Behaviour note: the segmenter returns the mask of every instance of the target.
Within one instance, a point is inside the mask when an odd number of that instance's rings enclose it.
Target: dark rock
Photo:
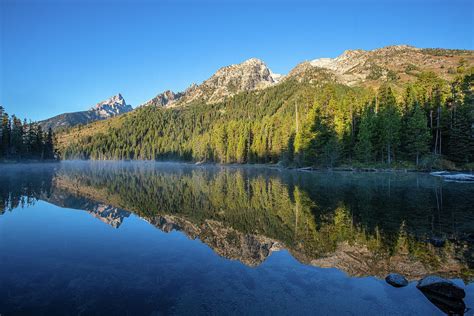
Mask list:
[[[454,299],[441,295],[427,291],[421,291],[427,297],[429,301],[445,313],[449,315],[463,315],[466,311],[466,305],[462,299]]]
[[[461,240],[466,241],[470,243],[474,243],[474,234],[470,233],[472,234],[468,234],[461,237]]]
[[[433,246],[438,247],[443,247],[445,244],[446,240],[444,238],[440,237],[432,237],[428,240]]]
[[[444,279],[438,276],[428,276],[418,281],[417,288],[424,293],[434,294],[439,296],[443,296],[447,298],[456,299],[463,299],[465,296],[465,291],[461,288],[454,284],[452,281]]]
[[[408,285],[408,283],[407,279],[403,276],[399,274],[395,273],[389,273],[391,274],[387,275],[385,279],[387,283],[395,287],[404,287]]]

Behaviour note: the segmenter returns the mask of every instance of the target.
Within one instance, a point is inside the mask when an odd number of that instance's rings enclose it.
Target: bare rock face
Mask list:
[[[109,225],[115,228],[119,228],[123,222],[125,218],[129,217],[131,213],[127,211],[108,205],[103,204],[95,205],[88,210],[85,210],[90,214],[96,218]]]
[[[143,104],[142,106],[150,106],[163,107],[173,103],[183,96],[183,93],[174,93],[174,92],[170,90],[166,90],[165,92],[161,93],[152,99]]]
[[[185,99],[191,101],[202,98],[211,103],[221,101],[227,96],[233,95],[245,91],[250,91],[267,87],[275,83],[275,81],[272,77],[271,72],[261,60],[254,58],[252,58],[240,64],[232,65],[221,68],[212,76],[194,89],[185,94]]]
[[[280,249],[279,243],[267,237],[248,234],[244,234],[231,228],[225,226],[219,222],[210,220],[206,220],[203,224],[197,225],[181,218],[169,215],[165,215],[149,219],[149,222],[165,232],[170,232],[174,230],[183,232],[191,239],[199,239],[210,247],[219,255],[225,258],[239,261],[249,266],[257,266],[263,262],[272,252]]]
[[[97,116],[105,119],[124,113],[131,111],[132,109],[131,105],[127,105],[124,99],[120,93],[104,101],[100,102],[90,109],[89,111],[95,112]]]
[[[275,74],[267,67],[263,61],[255,58],[252,58],[241,63],[220,68],[218,71],[200,85],[193,84],[183,92],[177,93],[168,90],[160,94],[151,100],[141,106],[155,105],[156,106],[169,106],[184,105],[196,101],[203,101],[209,103],[214,103],[219,102],[230,96],[246,91],[251,91],[266,88],[280,81],[281,75]]]

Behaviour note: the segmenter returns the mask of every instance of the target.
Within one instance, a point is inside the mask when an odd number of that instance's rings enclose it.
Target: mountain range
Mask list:
[[[82,124],[82,125],[90,123],[95,121],[104,120],[133,110],[132,106],[127,104],[121,93],[115,95],[104,101],[99,102],[88,110],[84,111],[68,113],[64,113],[39,122],[40,126],[45,130],[52,128],[53,130],[70,127]]]
[[[470,50],[438,49],[423,49],[405,45],[395,45],[372,50],[348,50],[336,58],[322,58],[302,62],[295,67],[286,75],[274,74],[261,59],[253,58],[249,59],[241,63],[223,67],[216,71],[211,77],[200,84],[192,84],[185,91],[177,92],[166,90],[136,108],[151,106],[162,107],[175,107],[187,105],[195,102],[216,103],[234,95],[244,92],[264,89],[289,80],[295,80],[299,82],[335,82],[351,86],[379,86],[384,82],[389,81],[399,84],[415,80],[420,73],[429,71],[433,72],[443,79],[452,79],[456,74],[456,69],[461,64],[472,65],[474,61],[474,51]],[[86,111],[61,114],[46,120],[39,122],[43,129],[51,128],[55,129],[64,128],[110,118],[133,110],[131,106],[127,105],[122,95],[118,94],[98,104]]]

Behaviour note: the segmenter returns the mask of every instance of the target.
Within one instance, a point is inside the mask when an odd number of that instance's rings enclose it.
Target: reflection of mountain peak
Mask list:
[[[105,223],[112,226],[112,227],[117,228],[123,223],[124,218],[130,216],[130,212],[107,205],[103,204],[99,204],[88,210],[88,213],[92,215],[100,220]]]
[[[166,233],[175,230],[185,233],[191,239],[199,239],[210,247],[219,255],[225,258],[239,261],[249,266],[257,266],[263,262],[274,251],[280,250],[280,246],[278,242],[267,237],[250,234],[245,234],[232,228],[226,227],[221,223],[213,220],[205,220],[203,224],[197,225],[186,220],[169,215],[155,217],[149,222]]]
[[[131,213],[125,210],[94,200],[88,196],[81,196],[78,191],[78,187],[74,187],[68,186],[69,183],[61,180],[59,177],[54,180],[55,185],[53,190],[50,195],[43,195],[42,199],[50,203],[63,207],[87,211],[87,212],[103,222],[115,228],[120,227],[126,217],[129,217]]]

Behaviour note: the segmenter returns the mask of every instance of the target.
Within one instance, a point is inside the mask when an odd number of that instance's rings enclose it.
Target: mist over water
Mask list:
[[[474,185],[464,183],[449,183],[426,174],[398,173],[299,172],[266,167],[245,166],[194,165],[175,163],[135,162],[65,162],[58,164],[0,166],[0,312],[6,315],[26,313],[45,314],[109,313],[120,314],[237,314],[244,309],[252,314],[344,314],[354,310],[357,314],[442,314],[415,287],[415,281],[427,275],[436,274],[452,279],[467,290],[466,306],[474,306],[473,276]],[[389,272],[400,272],[412,281],[407,288],[393,289],[383,279]]]

